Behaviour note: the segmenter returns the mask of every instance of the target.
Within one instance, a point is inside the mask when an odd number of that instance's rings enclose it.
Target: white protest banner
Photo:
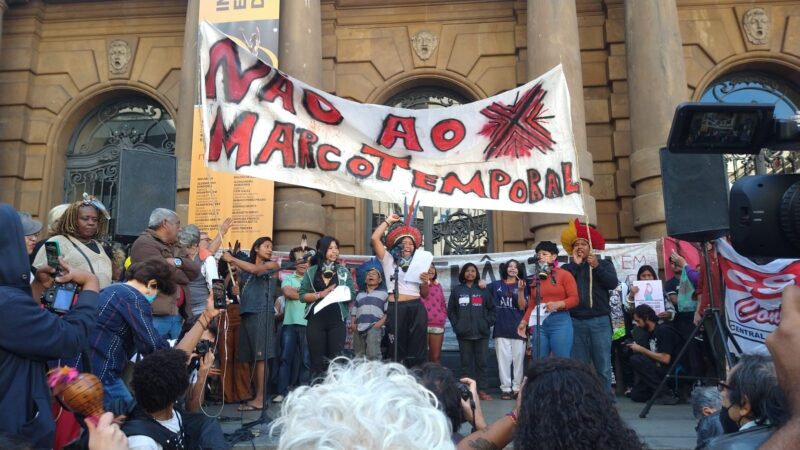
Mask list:
[[[776,329],[780,322],[781,297],[784,287],[791,285],[796,285],[800,276],[800,260],[792,259],[778,259],[764,265],[759,265],[738,254],[727,241],[720,239],[716,241],[725,287],[725,310],[729,328],[745,353],[766,352],[765,338]]]
[[[471,208],[582,215],[584,211],[570,116],[569,95],[560,65],[521,87],[470,104],[429,110],[412,110],[356,103],[318,90],[270,66],[205,22],[201,27],[201,95],[206,152],[204,158],[210,169],[268,179],[359,197],[398,203],[415,193],[422,206],[450,207],[454,204],[469,204]]]

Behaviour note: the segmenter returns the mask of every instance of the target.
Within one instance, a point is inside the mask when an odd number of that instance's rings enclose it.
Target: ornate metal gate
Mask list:
[[[64,202],[72,202],[81,198],[84,192],[94,195],[108,207],[112,217],[108,230],[113,230],[119,207],[117,203],[119,192],[119,163],[121,151],[135,150],[174,156],[175,134],[175,126],[170,114],[159,104],[146,97],[135,96],[105,104],[94,110],[83,119],[71,137],[67,154],[64,193]]]

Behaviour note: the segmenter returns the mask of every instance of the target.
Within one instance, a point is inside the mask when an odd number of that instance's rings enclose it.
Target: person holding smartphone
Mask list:
[[[59,256],[62,256],[70,267],[95,274],[100,282],[100,289],[104,288],[112,283],[112,258],[111,248],[104,243],[110,216],[104,205],[96,199],[85,194],[84,200],[70,204],[56,225],[54,235],[47,239],[44,249],[40,248],[36,254],[33,265],[39,269],[47,264],[46,243],[55,243],[59,250]]]
[[[30,269],[22,225],[18,213],[9,205],[0,203],[0,254],[4,255],[0,263],[0,342],[0,431],[18,435],[28,440],[33,448],[52,448],[56,424],[50,410],[51,393],[46,380],[46,361],[62,358],[74,358],[87,345],[89,335],[95,324],[99,285],[97,277],[89,272],[76,269],[68,265],[62,257],[59,262],[60,276],[54,278],[55,270],[46,264],[38,270],[34,283],[30,282]],[[60,317],[40,307],[34,298],[54,283],[74,283],[79,289],[76,302],[64,316]]]

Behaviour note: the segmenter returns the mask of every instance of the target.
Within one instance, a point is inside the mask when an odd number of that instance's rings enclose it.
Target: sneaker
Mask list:
[[[275,396],[272,400],[273,403],[280,403],[284,400],[284,396],[279,394],[280,395]]]

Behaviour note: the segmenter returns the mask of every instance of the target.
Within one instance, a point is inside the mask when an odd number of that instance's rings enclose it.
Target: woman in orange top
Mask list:
[[[552,354],[557,357],[570,357],[573,341],[573,331],[572,322],[568,310],[577,306],[579,302],[576,282],[572,274],[567,271],[554,266],[558,253],[558,248],[555,243],[548,241],[543,241],[536,246],[535,250],[541,264],[546,264],[552,269],[547,273],[540,271],[531,275],[540,279],[528,283],[531,289],[529,303],[522,320],[518,326],[518,332],[521,336],[525,336],[526,329],[531,328],[533,356],[538,357],[546,357]],[[540,314],[541,319],[540,344],[537,348],[536,317],[536,300],[537,288],[540,292],[540,301],[544,309]]]

